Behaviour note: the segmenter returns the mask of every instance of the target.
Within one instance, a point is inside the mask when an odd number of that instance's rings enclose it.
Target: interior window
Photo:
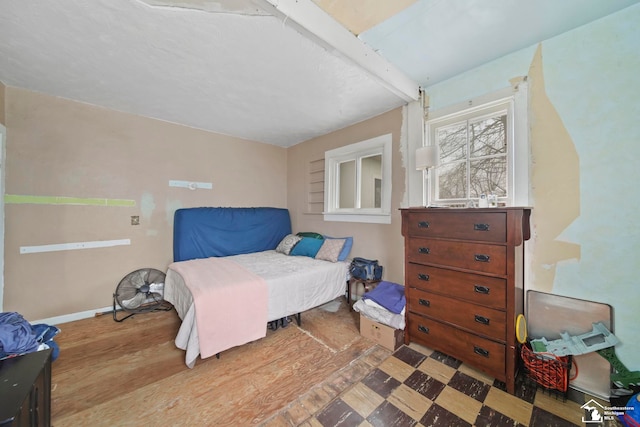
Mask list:
[[[337,221],[390,223],[391,177],[391,134],[388,134],[325,152],[325,220]]]

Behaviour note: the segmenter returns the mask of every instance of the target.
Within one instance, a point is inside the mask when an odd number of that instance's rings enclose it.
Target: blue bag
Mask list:
[[[370,260],[363,258],[357,257],[352,260],[350,267],[350,272],[352,277],[363,280],[381,280],[382,277],[383,267],[379,265],[377,260]]]

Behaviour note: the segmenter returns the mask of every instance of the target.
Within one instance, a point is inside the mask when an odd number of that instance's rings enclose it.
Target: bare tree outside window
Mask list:
[[[425,108],[425,144],[438,146],[439,156],[438,166],[431,168],[425,176],[423,186],[430,186],[422,195],[430,199],[426,202],[432,206],[466,207],[471,206],[470,201],[477,201],[481,194],[495,194],[498,199],[498,206],[528,206],[530,202],[530,154],[528,115],[528,85],[525,77],[508,87],[451,105]]]
[[[503,111],[489,116],[480,117],[441,126],[434,129],[435,138],[440,150],[440,165],[437,170],[437,195],[440,200],[453,199],[464,200],[477,198],[482,194],[495,194],[501,197],[507,197],[507,113]]]

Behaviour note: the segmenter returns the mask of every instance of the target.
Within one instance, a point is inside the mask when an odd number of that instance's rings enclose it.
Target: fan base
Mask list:
[[[116,297],[114,293],[113,302],[113,320],[117,322],[121,322],[134,315],[139,314],[152,312],[159,311],[169,311],[174,307],[166,301],[162,300],[162,301],[144,304],[132,311],[121,308],[117,308]],[[129,313],[121,318],[117,318],[117,312],[122,312],[120,311],[125,311]]]

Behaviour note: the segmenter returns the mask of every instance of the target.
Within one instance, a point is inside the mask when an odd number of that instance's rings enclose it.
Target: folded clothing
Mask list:
[[[381,306],[371,300],[359,299],[353,306],[354,310],[377,322],[391,327],[395,329],[405,330],[405,319],[404,312],[397,314],[393,313]]]
[[[364,294],[362,298],[365,300],[371,300],[393,313],[400,314],[406,306],[406,300],[404,290],[404,286],[396,283],[385,281],[381,281],[374,289]]]

